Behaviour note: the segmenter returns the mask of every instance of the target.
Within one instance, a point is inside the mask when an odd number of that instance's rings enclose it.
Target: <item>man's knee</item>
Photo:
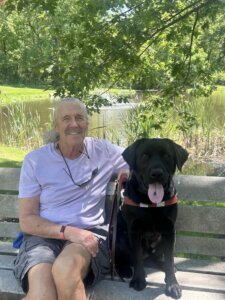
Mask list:
[[[28,274],[28,278],[29,286],[28,292],[25,298],[23,299],[28,300],[56,300],[57,296],[54,282],[51,271],[52,269],[52,264],[43,263],[41,264],[35,265],[35,266],[31,268]]]
[[[73,286],[79,285],[86,276],[88,272],[90,264],[91,258],[89,254],[82,248],[71,244],[66,247],[63,251],[56,259],[53,265],[52,270],[53,277],[57,286],[58,287],[63,285],[64,287],[66,286],[75,285]]]
[[[68,278],[66,277],[71,277],[72,273],[74,275],[79,275],[80,271],[79,265],[76,264],[76,260],[73,258],[69,259],[64,257],[60,257],[55,260],[55,261],[52,268],[52,273],[54,280],[55,280],[60,277],[63,281],[63,279],[65,280]]]

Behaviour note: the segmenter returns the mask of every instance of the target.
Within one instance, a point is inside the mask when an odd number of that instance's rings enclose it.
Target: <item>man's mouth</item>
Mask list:
[[[80,130],[79,132],[70,131],[66,131],[65,134],[68,135],[80,135],[81,134]]]

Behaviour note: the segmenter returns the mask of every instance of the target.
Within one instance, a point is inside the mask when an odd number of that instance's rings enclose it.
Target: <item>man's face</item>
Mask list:
[[[64,143],[68,145],[72,145],[80,144],[83,142],[88,126],[88,121],[86,116],[84,112],[81,107],[77,104],[72,102],[65,102],[60,105],[58,109],[58,116],[56,121],[55,130],[59,135],[59,141]]]

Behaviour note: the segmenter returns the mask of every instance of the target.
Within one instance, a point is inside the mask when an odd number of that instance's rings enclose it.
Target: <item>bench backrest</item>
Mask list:
[[[174,181],[178,192],[178,196],[180,200],[177,227],[176,254],[184,254],[225,258],[225,177],[189,176],[181,175],[175,177]],[[19,230],[18,217],[18,199],[17,197],[20,168],[0,168],[0,238],[14,238]],[[112,183],[107,192],[109,199],[112,192]]]

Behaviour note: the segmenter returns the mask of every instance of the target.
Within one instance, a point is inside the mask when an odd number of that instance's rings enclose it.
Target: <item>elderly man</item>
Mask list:
[[[49,143],[31,152],[25,157],[21,171],[19,190],[19,216],[21,229],[24,233],[23,241],[18,255],[15,261],[15,276],[20,282],[26,294],[25,299],[36,300],[68,300],[82,300],[86,299],[85,287],[94,284],[104,276],[109,270],[109,256],[107,246],[107,224],[105,224],[105,197],[106,187],[112,176],[128,168],[121,155],[124,149],[105,140],[86,137],[88,126],[88,119],[85,105],[77,99],[70,99],[66,98],[59,102],[55,109],[54,122],[54,129],[56,136],[55,142]]]

